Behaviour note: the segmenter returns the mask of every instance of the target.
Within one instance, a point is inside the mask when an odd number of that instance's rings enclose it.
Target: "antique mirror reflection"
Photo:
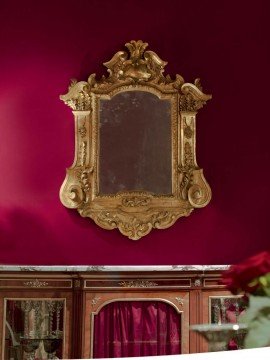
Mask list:
[[[171,127],[171,103],[169,99],[160,99],[154,94],[144,91],[126,91],[118,94],[109,100],[101,99],[99,111],[100,152],[99,157],[99,190],[100,194],[116,194],[122,191],[146,191],[155,194],[172,194]]]
[[[5,309],[4,322],[5,326],[4,335],[4,359],[24,360],[45,359],[58,359],[62,358],[63,352],[63,342],[64,336],[63,332],[64,326],[64,322],[65,300],[45,299],[5,299]]]
[[[105,65],[109,73],[108,77],[103,76],[98,80],[92,73],[86,81],[72,81],[67,94],[59,97],[72,108],[75,120],[75,133],[76,139],[75,158],[72,166],[68,168],[65,180],[60,191],[60,199],[66,207],[78,210],[81,216],[91,218],[101,227],[109,230],[118,228],[122,234],[133,240],[137,240],[146,235],[153,229],[165,229],[172,225],[178,218],[189,215],[194,209],[206,206],[211,198],[211,190],[196,160],[196,113],[212,96],[203,93],[199,78],[192,83],[188,83],[178,74],[173,78],[163,75],[166,64],[154,51],[146,50],[148,43],[133,40],[125,45],[128,51],[118,51]]]

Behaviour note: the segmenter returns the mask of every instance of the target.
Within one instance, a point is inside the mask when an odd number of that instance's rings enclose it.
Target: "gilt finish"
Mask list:
[[[90,217],[100,226],[105,229],[111,229],[118,228],[122,234],[133,240],[137,240],[146,235],[154,228],[163,229],[170,227],[179,217],[189,215],[194,208],[200,208],[206,206],[211,198],[211,190],[203,175],[202,169],[196,164],[195,141],[196,132],[195,123],[197,111],[212,97],[203,93],[199,79],[195,80],[194,84],[185,82],[182,76],[178,75],[173,79],[168,75],[164,77],[163,72],[167,62],[161,60],[155,52],[146,49],[148,45],[139,40],[130,42],[125,45],[129,51],[118,51],[109,62],[103,63],[108,70],[109,75],[98,80],[92,73],[86,82],[72,80],[68,93],[59,97],[72,109],[75,119],[75,136],[76,140],[74,164],[67,171],[66,177],[60,191],[60,199],[64,206],[76,209],[84,217]],[[169,99],[171,103],[172,173],[172,195],[159,195],[144,191],[128,191],[110,195],[99,195],[99,177],[98,173],[99,155],[99,122],[98,113],[99,99],[108,99],[121,92],[134,90],[146,91],[156,95],[161,99]]]

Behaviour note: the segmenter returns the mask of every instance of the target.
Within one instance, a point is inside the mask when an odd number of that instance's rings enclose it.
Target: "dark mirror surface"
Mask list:
[[[99,122],[100,130],[99,181],[99,190],[100,194],[114,194],[120,191],[147,191],[157,194],[172,194],[171,135],[171,104],[169,100],[161,100],[152,93],[141,91],[128,91],[117,94],[110,100],[100,99],[100,117]]]

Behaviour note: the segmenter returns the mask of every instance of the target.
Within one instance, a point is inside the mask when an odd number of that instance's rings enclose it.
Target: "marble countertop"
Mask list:
[[[119,266],[91,265],[74,265],[70,266],[62,265],[56,265],[48,266],[43,265],[39,266],[33,265],[0,265],[0,271],[35,271],[46,272],[50,271],[63,272],[90,272],[99,271],[106,272],[143,271],[195,271],[223,271],[229,268],[229,265],[163,265],[159,266],[155,265],[151,265],[147,266],[143,265],[136,266],[132,265],[124,266],[123,265]]]

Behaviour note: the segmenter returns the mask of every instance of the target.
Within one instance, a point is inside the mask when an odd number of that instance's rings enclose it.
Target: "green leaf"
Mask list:
[[[270,286],[265,288],[264,289],[264,290],[266,294],[266,295],[270,297]]]
[[[270,297],[266,296],[250,296],[249,306],[244,314],[241,318],[241,322],[247,323],[248,327],[248,333],[245,339],[245,348],[249,348],[260,347],[270,345]]]
[[[250,296],[249,299],[249,306],[246,311],[246,312],[241,318],[241,322],[248,323],[253,320],[260,316],[260,312],[266,310],[267,308],[270,313],[270,297],[266,296]]]
[[[249,328],[248,333],[245,339],[245,348],[252,348],[261,347],[265,346],[270,345],[270,318],[264,317],[260,317],[262,318],[257,319],[249,324]]]

